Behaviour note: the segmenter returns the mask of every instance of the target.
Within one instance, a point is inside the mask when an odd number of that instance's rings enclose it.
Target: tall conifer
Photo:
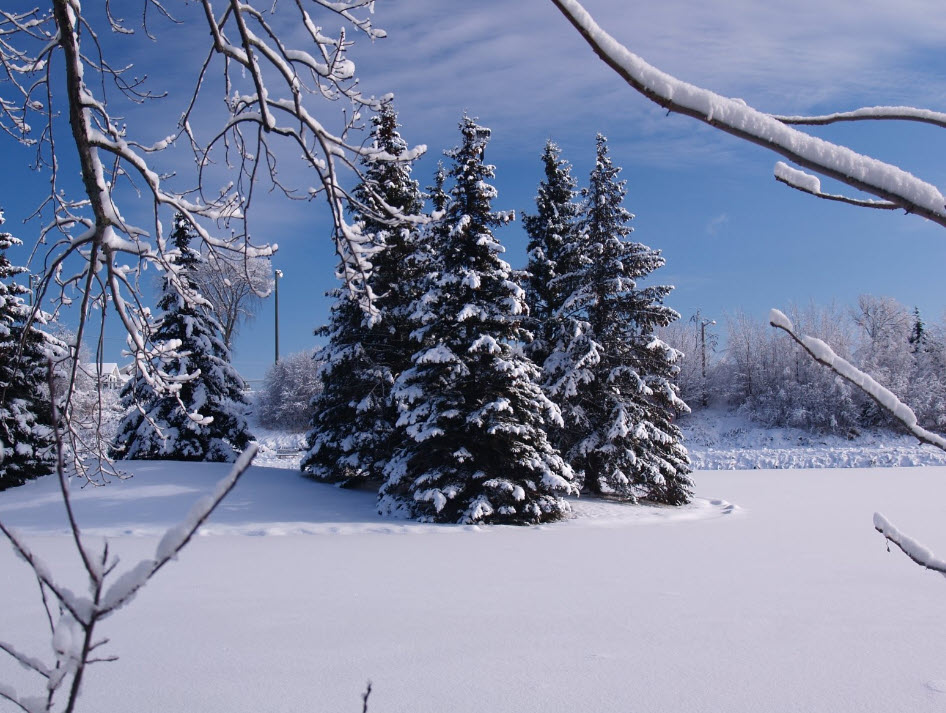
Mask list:
[[[566,299],[572,291],[569,286],[585,258],[581,250],[579,227],[582,211],[576,180],[571,175],[571,165],[560,157],[561,151],[555,143],[548,141],[542,155],[545,178],[539,185],[536,200],[536,213],[523,215],[523,225],[529,237],[526,294],[529,311],[529,323],[534,337],[527,350],[531,358],[541,365],[549,355],[562,321],[569,317],[562,310]]]
[[[192,226],[177,214],[171,238],[178,252],[174,264],[178,278],[177,282],[169,276],[164,278],[158,308],[162,311],[153,338],[154,343],[180,345],[166,356],[156,358],[153,367],[179,380],[179,390],[173,394],[156,392],[140,372],[125,385],[122,394],[122,405],[126,411],[112,450],[112,457],[131,459],[232,462],[252,439],[245,416],[248,404],[243,393],[243,381],[230,362],[230,353],[223,341],[219,323],[197,291],[193,276],[201,258],[200,253],[189,245],[194,235]]]
[[[320,480],[353,484],[366,480],[380,480],[383,467],[393,453],[392,435],[397,414],[390,392],[395,378],[408,366],[415,346],[409,338],[408,313],[418,276],[426,271],[426,258],[417,228],[407,219],[422,213],[423,197],[416,181],[411,178],[411,161],[377,161],[366,159],[363,182],[354,189],[355,196],[362,205],[361,230],[374,241],[373,270],[367,284],[373,297],[374,314],[367,315],[345,287],[335,291],[330,323],[316,332],[329,338],[327,345],[314,356],[325,363],[320,372],[325,387],[313,402],[313,426],[307,437],[308,451],[302,462],[303,471]],[[403,157],[408,148],[398,132],[397,115],[388,103],[373,119],[373,148],[386,156]]]
[[[593,493],[633,501],[641,498],[673,505],[689,501],[692,487],[686,449],[682,446],[682,434],[673,421],[677,410],[687,410],[673,381],[674,361],[680,354],[656,337],[656,330],[679,318],[677,313],[662,303],[673,287],[665,286],[640,287],[637,282],[665,264],[659,252],[629,239],[631,215],[623,206],[626,191],[608,154],[605,137],[597,135],[596,164],[590,177],[580,243],[585,259],[564,302],[569,318],[560,322],[555,344],[545,364],[546,387],[563,412],[562,447],[574,468],[584,473],[585,487]]]
[[[394,392],[403,409],[397,424],[403,445],[387,470],[389,476],[382,490],[381,510],[401,513],[427,521],[524,524],[559,519],[570,510],[561,496],[575,491],[571,470],[546,439],[542,421],[556,419],[556,410],[536,383],[540,370],[523,354],[520,320],[525,309],[523,289],[513,280],[510,266],[499,257],[503,250],[491,231],[514,218],[511,214],[494,212],[490,205],[497,192],[487,181],[494,176],[493,167],[483,162],[490,131],[465,116],[461,123],[462,145],[447,154],[454,160],[449,174],[454,183],[441,221],[433,229],[443,243],[427,292],[415,302],[414,325],[420,348],[413,356],[413,366],[398,377]]]
[[[46,333],[36,324],[28,324],[31,308],[23,302],[30,289],[12,281],[15,276],[27,274],[27,268],[12,265],[7,255],[7,249],[23,244],[10,234],[0,231],[0,444],[3,456],[0,462],[0,490],[21,484],[32,478],[52,472],[56,463],[55,440],[48,385],[49,359],[64,355],[64,345]],[[0,212],[0,226],[5,221]]]

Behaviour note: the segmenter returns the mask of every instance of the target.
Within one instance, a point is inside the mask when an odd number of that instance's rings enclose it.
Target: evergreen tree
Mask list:
[[[52,472],[56,464],[55,438],[48,385],[49,359],[64,355],[64,345],[29,322],[31,309],[22,298],[30,293],[29,289],[12,281],[13,276],[27,273],[26,267],[12,266],[7,256],[7,249],[23,243],[8,233],[0,231],[0,447],[3,451],[0,466],[0,490],[19,485],[30,479]],[[0,212],[0,226],[4,222]]]
[[[326,346],[314,357],[325,362],[320,372],[325,387],[313,403],[313,426],[307,437],[308,451],[302,462],[303,471],[320,480],[353,484],[366,480],[380,480],[383,467],[394,451],[392,436],[397,414],[390,392],[394,380],[409,364],[415,346],[409,339],[408,313],[418,276],[426,272],[426,259],[417,229],[398,217],[419,215],[422,211],[423,196],[411,175],[411,161],[365,160],[364,179],[353,192],[364,208],[360,221],[363,233],[374,241],[373,270],[368,283],[376,313],[367,315],[345,287],[332,292],[336,299],[329,324],[316,332],[329,338]],[[408,147],[399,134],[396,113],[387,103],[373,120],[373,148],[389,156],[402,157]],[[371,217],[391,215],[390,220]]]
[[[161,311],[153,337],[155,344],[180,343],[177,348],[155,359],[154,367],[171,376],[179,378],[179,390],[175,393],[157,393],[140,372],[124,386],[121,404],[126,411],[110,455],[116,458],[133,459],[232,462],[252,439],[245,417],[248,404],[243,394],[243,381],[230,362],[230,353],[223,342],[221,327],[204,299],[198,294],[193,276],[202,258],[189,244],[194,236],[192,227],[177,214],[171,238],[177,250],[173,266],[178,279],[169,274],[164,278],[158,307]]]
[[[913,354],[917,355],[926,347],[927,341],[926,327],[924,322],[921,317],[918,307],[914,307],[913,314],[913,325],[909,339]]]
[[[529,237],[526,296],[534,338],[526,351],[540,365],[548,357],[557,333],[567,318],[562,312],[565,300],[572,291],[569,287],[570,278],[576,274],[585,257],[580,248],[579,224],[583,208],[576,199],[579,194],[576,181],[571,175],[571,165],[560,157],[561,151],[552,141],[548,141],[542,155],[546,179],[540,183],[536,198],[536,214],[523,216],[523,225]]]
[[[543,429],[543,418],[555,419],[555,408],[536,383],[540,371],[522,351],[520,318],[525,308],[523,289],[511,279],[511,267],[499,257],[503,250],[490,230],[511,220],[512,214],[493,212],[490,204],[497,191],[486,182],[494,176],[493,167],[483,163],[490,132],[465,116],[461,123],[462,145],[447,154],[454,160],[450,175],[454,182],[442,219],[432,232],[444,242],[428,292],[415,301],[415,337],[421,342],[410,369],[403,372],[395,384],[395,395],[403,408],[397,425],[403,445],[389,465],[380,503],[382,511],[406,514],[426,521],[525,524],[560,519],[570,510],[562,496],[575,491],[572,471],[549,443]]]
[[[560,324],[552,352],[545,364],[545,382],[549,393],[562,409],[564,421],[561,446],[575,470],[584,472],[585,487],[593,493],[635,502],[639,498],[670,504],[688,503],[691,493],[687,452],[682,444],[682,434],[673,422],[675,411],[688,409],[678,396],[673,377],[678,352],[657,338],[655,331],[680,317],[662,302],[672,288],[668,286],[639,287],[637,283],[665,263],[658,251],[629,240],[631,215],[623,206],[626,182],[618,180],[619,168],[614,167],[608,154],[606,139],[599,134],[579,246],[585,258],[569,284],[574,290],[565,298],[561,312],[569,315]]]

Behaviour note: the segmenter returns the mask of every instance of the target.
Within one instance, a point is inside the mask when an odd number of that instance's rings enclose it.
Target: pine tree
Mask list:
[[[411,161],[376,161],[366,160],[364,179],[353,192],[364,208],[360,219],[362,232],[374,242],[373,270],[368,283],[376,312],[368,316],[346,288],[336,289],[330,324],[316,332],[329,338],[326,346],[315,355],[325,363],[320,372],[325,388],[313,403],[313,426],[307,437],[308,451],[302,462],[303,471],[320,480],[350,484],[382,478],[382,469],[394,451],[392,439],[397,412],[390,393],[395,378],[408,366],[415,346],[409,339],[408,315],[418,277],[426,271],[426,259],[417,229],[397,216],[418,216],[423,209],[423,196],[411,175]],[[373,120],[373,148],[390,156],[402,157],[408,147],[399,134],[396,113],[387,103]],[[373,216],[387,216],[394,210],[393,218],[382,221]]]
[[[628,239],[632,215],[624,208],[625,182],[617,179],[620,169],[613,166],[604,136],[597,135],[596,164],[590,176],[585,215],[578,244],[585,259],[568,285],[574,289],[562,303],[569,318],[560,322],[552,352],[545,364],[545,383],[548,391],[561,408],[565,424],[560,445],[576,471],[584,472],[585,487],[593,493],[631,501],[642,499],[671,504],[687,503],[691,495],[688,460],[681,433],[673,421],[676,410],[688,410],[678,396],[673,377],[677,352],[657,338],[655,331],[680,317],[662,302],[672,288],[668,286],[639,287],[637,282],[665,264],[659,252]]]
[[[64,355],[64,345],[46,333],[36,324],[28,324],[31,308],[22,299],[30,293],[29,289],[12,281],[13,276],[27,274],[27,268],[11,265],[6,250],[23,243],[8,233],[0,231],[0,445],[3,457],[0,463],[0,490],[19,485],[30,479],[52,472],[56,464],[55,439],[48,385],[49,359]],[[45,315],[37,314],[41,322]],[[4,222],[0,212],[0,226]]]
[[[536,198],[536,215],[523,215],[523,225],[529,237],[526,294],[530,317],[529,322],[534,338],[527,350],[535,362],[541,365],[549,355],[557,333],[567,317],[562,311],[565,300],[572,291],[569,287],[570,277],[576,274],[584,258],[580,245],[579,224],[583,208],[576,199],[579,194],[576,181],[571,175],[571,165],[560,157],[561,151],[555,143],[548,141],[542,155],[546,179],[540,183]]]
[[[411,368],[400,374],[394,389],[402,409],[397,428],[404,444],[388,468],[380,505],[383,512],[400,513],[428,521],[525,524],[560,519],[570,510],[562,496],[575,491],[572,471],[549,443],[543,430],[543,417],[554,419],[555,408],[537,385],[538,369],[523,353],[520,318],[525,308],[523,289],[511,279],[511,267],[499,257],[503,250],[490,230],[512,220],[512,214],[493,212],[490,204],[497,191],[486,182],[494,175],[492,166],[484,164],[484,153],[491,132],[465,116],[461,123],[462,145],[447,154],[454,160],[450,175],[454,182],[443,217],[433,231],[444,242],[428,292],[415,301],[415,336],[421,341]]]
[[[927,339],[926,326],[922,318],[918,307],[914,307],[913,314],[913,325],[909,339],[909,344],[911,345],[913,354],[917,355],[926,347]]]
[[[177,214],[171,238],[177,250],[174,266],[178,280],[169,275],[164,278],[158,306],[161,312],[153,337],[155,343],[169,345],[178,341],[180,346],[163,356],[156,357],[153,367],[180,381],[177,393],[157,393],[140,372],[128,382],[122,391],[122,403],[125,413],[111,453],[112,457],[128,459],[232,462],[252,439],[245,417],[248,404],[243,394],[243,381],[230,362],[230,353],[223,341],[219,323],[197,291],[193,276],[202,257],[190,244],[194,229]]]

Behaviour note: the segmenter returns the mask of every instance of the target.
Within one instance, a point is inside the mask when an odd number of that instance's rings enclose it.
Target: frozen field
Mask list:
[[[360,696],[368,679],[374,684],[368,710],[380,712],[508,711],[827,712],[943,711],[946,707],[946,580],[918,568],[898,552],[888,553],[870,521],[875,509],[934,548],[946,552],[946,467],[698,472],[698,501],[683,509],[626,507],[589,500],[575,503],[576,520],[534,529],[427,526],[379,519],[373,512],[373,496],[303,481],[294,471],[253,467],[201,537],[103,628],[119,661],[95,666],[84,687],[81,710],[102,713],[361,711]],[[108,535],[128,566],[154,550],[157,532],[181,515],[226,469],[225,465],[135,464],[136,478],[77,495],[80,516],[90,531]],[[81,583],[50,479],[0,495],[0,517],[29,533],[38,551]],[[1,549],[0,638],[38,655],[49,648],[34,580],[5,544]],[[0,679],[24,693],[39,686],[28,672],[0,659]]]

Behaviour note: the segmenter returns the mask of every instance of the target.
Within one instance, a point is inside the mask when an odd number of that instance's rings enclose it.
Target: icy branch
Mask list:
[[[753,109],[740,100],[727,98],[678,79],[650,65],[623,46],[601,28],[577,0],[552,0],[602,60],[618,73],[630,86],[652,101],[670,111],[687,115],[725,132],[778,153],[799,166],[836,180],[946,227],[946,200],[936,187],[897,167],[791,128],[778,118]]]
[[[800,191],[823,199],[845,203],[856,206],[887,210],[892,210],[901,208],[897,204],[885,201],[852,198],[843,195],[824,193],[821,189],[820,180],[815,176],[793,168],[781,161],[776,163],[774,173],[776,180]]]
[[[899,530],[880,513],[874,513],[873,521],[875,529],[883,535],[887,541],[895,545],[914,562],[922,567],[938,572],[946,577],[946,562],[934,555],[928,548]]]
[[[36,291],[36,317],[41,305],[52,303],[52,312],[73,304],[78,310],[77,342],[89,337],[91,312],[113,309],[126,333],[131,356],[158,393],[173,394],[178,387],[158,366],[166,346],[154,343],[155,324],[147,305],[141,302],[143,272],[153,265],[189,300],[194,299],[180,279],[162,222],[181,213],[210,252],[246,262],[273,254],[274,247],[251,245],[251,205],[259,185],[297,201],[323,197],[333,219],[336,248],[342,259],[342,274],[368,311],[371,307],[367,285],[374,245],[347,217],[353,209],[391,227],[424,221],[422,217],[403,214],[377,199],[369,209],[344,187],[361,182],[369,198],[379,195],[360,173],[361,164],[413,160],[426,149],[421,145],[395,157],[363,142],[362,111],[378,111],[391,96],[363,96],[349,55],[355,35],[374,42],[386,34],[374,26],[372,0],[299,0],[278,4],[236,0],[206,0],[178,6],[177,12],[193,14],[180,21],[170,17],[161,0],[141,0],[143,32],[152,38],[146,11],[155,9],[168,28],[205,21],[209,33],[191,88],[184,93],[184,115],[168,115],[152,136],[141,136],[140,111],[125,111],[162,95],[147,89],[146,68],[111,61],[107,54],[134,40],[135,28],[112,14],[108,5],[86,10],[78,0],[51,0],[50,10],[0,11],[0,132],[35,152],[35,167],[49,173],[49,193],[32,216],[42,222],[34,255],[43,263],[42,281]],[[74,153],[82,182],[79,196],[71,196],[72,182],[60,177],[61,152]],[[280,161],[301,160],[310,177],[296,187],[285,185]],[[181,165],[179,151],[193,152],[193,169],[165,175],[158,165]],[[68,450],[77,453],[88,447],[75,428],[70,430]],[[128,215],[139,214],[143,199],[147,224],[132,224],[121,209],[130,196]],[[72,419],[71,397],[77,374],[73,365],[63,414]],[[331,37],[321,29],[338,21],[343,27]],[[326,102],[335,102],[336,109],[324,117]],[[87,475],[80,458],[75,459],[75,469]],[[161,121],[160,111],[150,113],[149,121]],[[217,69],[220,81],[208,77]]]
[[[95,554],[84,544],[78,523],[73,515],[68,487],[62,488],[62,497],[67,509],[69,525],[85,570],[90,597],[80,597],[56,582],[52,572],[17,533],[0,522],[0,531],[9,541],[17,554],[31,569],[39,584],[52,637],[52,653],[56,662],[52,666],[21,652],[8,643],[0,642],[0,649],[23,666],[46,679],[43,697],[19,698],[13,689],[0,683],[0,696],[29,713],[52,712],[57,691],[66,691],[62,709],[65,713],[74,712],[86,668],[93,663],[116,660],[114,656],[103,656],[95,652],[109,641],[95,639],[94,632],[98,623],[129,602],[134,596],[163,566],[176,557],[224,498],[232,490],[255,456],[257,447],[251,446],[236,462],[227,476],[219,482],[213,493],[196,504],[183,522],[169,529],[157,546],[154,558],[143,560],[120,576],[106,589],[106,583],[119,561],[110,555],[107,541]],[[59,607],[60,615],[56,622],[47,602],[47,592],[51,593]],[[61,459],[57,468],[61,482],[66,482]]]
[[[919,426],[916,416],[910,407],[899,400],[895,394],[879,384],[869,375],[861,371],[839,356],[824,342],[815,338],[797,334],[791,321],[779,310],[773,309],[770,313],[770,324],[786,333],[816,361],[829,368],[841,377],[862,391],[904,426],[914,436],[923,442],[946,450],[946,439]]]
[[[152,577],[181,551],[222,501],[236,485],[239,479],[250,465],[257,452],[257,446],[253,443],[239,458],[234,464],[229,474],[218,483],[213,493],[197,502],[182,522],[168,529],[159,542],[153,559],[143,560],[120,577],[106,592],[98,610],[100,617],[104,618],[129,601],[146,583]]]

